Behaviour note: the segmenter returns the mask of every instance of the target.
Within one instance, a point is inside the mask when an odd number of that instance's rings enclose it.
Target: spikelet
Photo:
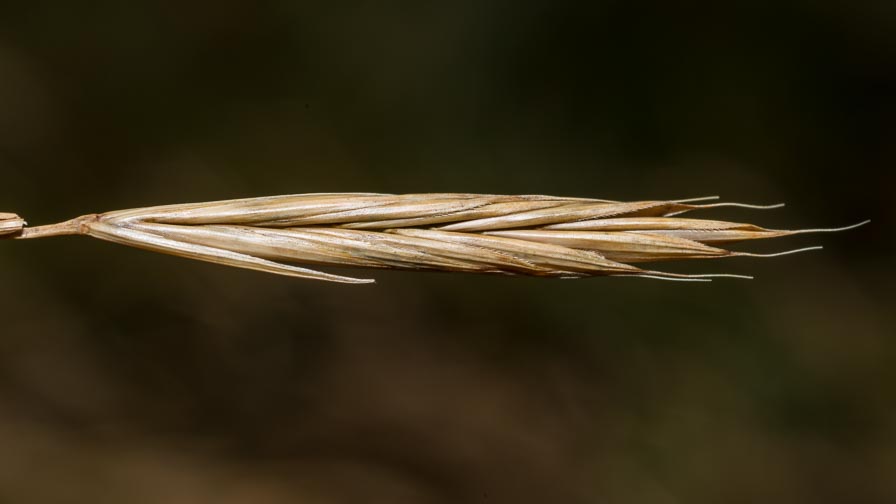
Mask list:
[[[0,236],[21,239],[80,234],[143,249],[225,265],[302,278],[349,283],[369,283],[373,280],[351,278],[302,267],[294,264],[558,277],[627,276],[699,281],[722,275],[683,275],[640,268],[635,263],[685,259],[704,259],[737,256],[776,256],[733,251],[720,247],[735,242],[786,236],[806,232],[836,231],[851,228],[788,231],[767,229],[750,224],[676,217],[688,211],[724,206],[771,208],[733,203],[697,203],[714,197],[689,200],[625,202],[535,195],[419,194],[325,193],[268,197],[152,207],[87,215],[64,223],[30,228],[15,214],[0,214]]]

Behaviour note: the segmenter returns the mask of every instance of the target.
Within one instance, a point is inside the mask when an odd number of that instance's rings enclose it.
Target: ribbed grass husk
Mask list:
[[[0,213],[0,236],[5,235],[10,235],[20,233],[24,229],[25,221],[15,214],[7,213]]]
[[[734,242],[785,236],[806,231],[771,230],[750,224],[676,217],[683,213],[727,204],[696,204],[697,200],[621,202],[606,200],[535,195],[419,194],[324,193],[280,196],[150,207],[88,215],[59,224],[29,228],[15,214],[0,214],[0,235],[22,239],[71,234],[81,234],[134,247],[226,265],[303,278],[350,283],[365,283],[373,281],[336,275],[302,267],[295,264],[498,274],[572,278],[595,276],[637,276],[673,279],[705,279],[711,275],[681,275],[639,268],[635,263],[683,259],[701,259],[749,255],[719,247]]]

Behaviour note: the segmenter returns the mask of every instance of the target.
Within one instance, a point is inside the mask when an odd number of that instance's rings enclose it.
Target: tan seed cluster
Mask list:
[[[373,280],[351,278],[302,267],[295,264],[576,278],[595,276],[629,276],[704,281],[715,275],[683,275],[640,268],[637,263],[683,259],[699,259],[760,255],[728,250],[722,246],[741,241],[785,236],[798,233],[836,230],[770,230],[750,224],[677,217],[685,212],[722,206],[762,207],[732,203],[700,203],[708,199],[627,202],[534,195],[414,194],[325,193],[267,197],[133,209],[88,215],[60,224],[30,228],[15,214],[0,214],[0,235],[21,239],[80,234],[143,249],[232,266],[303,278],[350,283],[367,283]]]

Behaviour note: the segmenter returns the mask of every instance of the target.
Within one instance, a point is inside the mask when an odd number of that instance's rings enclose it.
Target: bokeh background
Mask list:
[[[0,243],[0,503],[342,503],[553,502],[585,503],[896,502],[896,346],[894,342],[893,193],[896,156],[896,3],[883,1],[587,2],[225,2],[132,0],[127,2],[4,2],[0,8],[0,210],[19,213],[38,225],[87,213],[157,204],[319,191],[537,193],[617,199],[681,198],[717,194],[734,201],[789,204],[771,212],[719,211],[703,215],[789,228],[845,225],[872,217],[873,224],[844,234],[805,236],[751,246],[760,252],[823,243],[823,253],[667,266],[675,271],[722,271],[757,275],[757,280],[688,284],[632,279],[550,280],[378,272],[375,286],[330,285],[223,268],[77,238]]]

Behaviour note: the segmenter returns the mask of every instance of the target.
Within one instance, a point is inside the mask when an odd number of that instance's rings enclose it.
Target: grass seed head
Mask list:
[[[324,193],[279,196],[151,207],[87,215],[63,223],[30,228],[15,214],[0,214],[0,236],[22,239],[78,234],[163,253],[237,267],[302,278],[349,283],[368,283],[372,281],[324,273],[295,264],[576,278],[591,276],[622,276],[703,281],[719,275],[684,275],[644,269],[633,264],[682,259],[705,259],[738,256],[770,257],[782,254],[753,254],[721,248],[731,243],[811,232],[837,231],[849,229],[775,230],[744,223],[677,217],[687,212],[729,206],[757,209],[777,208],[782,205],[760,206],[735,203],[699,203],[716,197],[681,200],[621,202],[606,200],[535,195],[490,195],[450,193],[397,195],[362,193]]]

